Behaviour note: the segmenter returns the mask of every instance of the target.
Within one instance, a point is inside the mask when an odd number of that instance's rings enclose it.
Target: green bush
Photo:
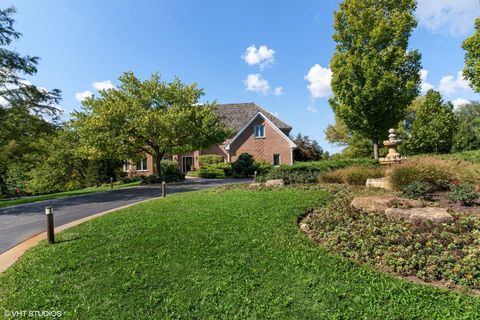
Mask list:
[[[287,183],[317,183],[320,175],[327,172],[337,169],[344,168],[354,165],[361,165],[365,167],[374,167],[379,163],[371,159],[342,159],[340,160],[325,160],[310,162],[298,162],[293,165],[282,165],[279,167],[275,168],[270,172],[258,178],[259,181],[264,181],[272,179],[283,179]]]
[[[142,179],[142,184],[155,184],[163,182],[161,181],[170,182],[177,182],[181,181],[185,179],[185,175],[180,172],[177,161],[167,160],[161,160],[161,169],[162,175],[160,176],[156,175],[142,176],[139,177]]]
[[[474,201],[480,197],[479,193],[475,192],[475,186],[470,183],[452,183],[451,188],[451,192],[449,196],[450,201],[459,202],[466,206],[470,206],[474,204]]]
[[[254,165],[254,171],[256,171],[258,176],[266,174],[271,171],[272,171],[274,167],[270,164],[264,161],[254,161],[253,167]]]
[[[143,185],[155,184],[159,184],[163,181],[168,182],[178,182],[184,179],[184,177],[181,173],[177,175],[164,175],[160,176],[156,175],[140,176]]]
[[[214,179],[215,178],[223,178],[231,176],[232,172],[231,168],[231,164],[225,163],[215,163],[217,164],[204,165],[200,167],[199,172],[199,177],[206,178]]]
[[[200,155],[198,158],[198,159],[200,166],[204,165],[208,165],[220,163],[224,163],[224,157],[220,155],[211,154],[209,155]]]
[[[330,160],[326,160],[307,162],[297,162],[292,165],[281,165],[277,170],[292,172],[294,171],[309,172],[307,171],[320,173],[324,172],[356,165],[375,166],[379,163],[376,160],[364,158],[360,158],[358,159],[346,159]]]
[[[274,170],[270,172],[257,178],[257,181],[262,182],[269,180],[274,180],[281,179],[287,184],[309,184],[316,183],[318,179],[318,174],[314,172],[294,172],[276,171]]]
[[[140,181],[142,180],[142,178],[138,176],[134,176],[130,177],[126,176],[128,177],[122,177],[117,181],[121,183],[119,184],[125,184]]]
[[[180,171],[179,167],[178,162],[170,160],[162,160],[161,163],[161,167],[162,175],[167,176],[178,176],[179,180],[183,180],[184,178],[183,174]]]
[[[433,192],[436,188],[431,184],[427,182],[419,181],[415,181],[411,183],[400,187],[403,195],[408,198],[417,199],[423,197],[429,193]]]
[[[472,151],[467,151],[456,153],[447,156],[445,157],[450,158],[467,161],[473,163],[480,164],[480,150],[474,150]]]
[[[232,165],[233,175],[234,178],[245,178],[254,174],[255,169],[253,156],[247,153],[242,153],[238,158]]]

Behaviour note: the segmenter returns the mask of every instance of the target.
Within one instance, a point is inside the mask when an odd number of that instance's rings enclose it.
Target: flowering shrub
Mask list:
[[[310,235],[323,246],[333,252],[362,263],[405,276],[414,276],[426,281],[440,281],[480,289],[480,266],[478,262],[480,258],[480,217],[472,214],[453,214],[455,220],[454,224],[445,224],[436,226],[424,223],[414,224],[390,218],[378,213],[353,212],[350,208],[350,203],[354,195],[364,195],[374,192],[364,188],[340,186],[335,188],[330,185],[329,190],[332,194],[332,201],[326,206],[316,211],[308,223],[311,231]]]

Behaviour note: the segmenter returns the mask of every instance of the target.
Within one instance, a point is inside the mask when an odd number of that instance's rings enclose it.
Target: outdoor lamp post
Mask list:
[[[48,243],[53,244],[55,242],[54,235],[54,228],[53,211],[54,213],[53,207],[45,207],[46,220],[47,232]]]

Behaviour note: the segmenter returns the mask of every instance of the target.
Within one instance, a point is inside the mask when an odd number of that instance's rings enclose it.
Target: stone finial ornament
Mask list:
[[[406,157],[402,157],[398,152],[396,147],[402,143],[401,139],[397,139],[397,137],[396,130],[392,128],[389,130],[389,137],[388,135],[389,140],[383,142],[384,146],[388,148],[388,153],[385,158],[380,158],[379,161],[381,165],[389,165],[401,163],[402,161],[406,159]]]

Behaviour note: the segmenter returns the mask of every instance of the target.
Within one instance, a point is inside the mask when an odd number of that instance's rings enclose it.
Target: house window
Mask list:
[[[257,138],[264,138],[265,136],[265,126],[263,125],[255,125],[254,128],[254,137]]]
[[[136,163],[136,170],[139,171],[144,171],[148,170],[147,164],[147,160],[146,158],[141,160]]]
[[[273,157],[273,165],[275,166],[279,166],[280,164],[280,154],[274,154]]]

